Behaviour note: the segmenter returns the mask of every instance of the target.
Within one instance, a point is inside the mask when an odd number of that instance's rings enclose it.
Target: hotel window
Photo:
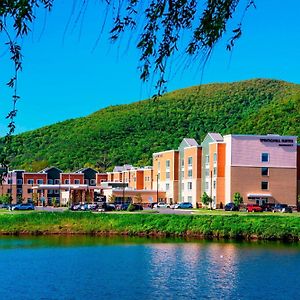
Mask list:
[[[192,182],[188,182],[188,190],[192,190]]]
[[[181,171],[181,176],[183,179],[184,175],[184,171]]]
[[[217,153],[214,153],[213,156],[213,161],[216,162],[217,160]]]
[[[37,182],[37,184],[43,184],[44,180],[43,182],[43,179],[38,179]]]
[[[53,190],[49,189],[48,192],[48,194],[53,194]]]
[[[181,186],[182,190],[184,190],[184,183],[182,183]]]
[[[7,193],[10,194],[12,193],[12,189],[7,189]]]
[[[88,179],[84,179],[84,184],[88,184],[87,185],[89,184],[89,180]],[[114,180],[114,182],[118,182],[118,180]]]
[[[213,188],[215,191],[216,187],[216,181],[214,179],[213,184]]]
[[[170,179],[170,172],[166,172],[166,179]]]
[[[170,186],[168,182],[166,185],[166,191],[169,191]]]
[[[12,179],[8,179],[8,184],[12,184],[13,183]]]
[[[268,190],[269,188],[269,183],[264,181],[262,182],[261,183],[261,189],[264,190]]]
[[[216,176],[217,174],[217,168],[215,166],[213,169],[213,175]]]
[[[205,172],[205,176],[209,176],[209,169],[206,169]]]
[[[23,182],[23,180],[21,179],[17,179],[17,185],[21,185]]]
[[[27,189],[27,193],[31,194],[32,192],[33,194],[33,189]]]
[[[188,170],[188,177],[191,178],[192,176],[192,169]]]
[[[269,162],[269,153],[262,153],[261,156],[261,161],[264,162]]]
[[[192,196],[188,196],[188,202],[191,203],[192,203]]]
[[[67,179],[66,178],[64,182],[66,183],[64,184],[69,184],[71,182]]]
[[[188,166],[192,166],[192,157],[188,157]]]
[[[181,162],[181,166],[184,167],[184,159],[182,159]]]
[[[209,162],[209,155],[206,155],[205,158],[205,163],[208,164]]]
[[[208,190],[209,188],[209,182],[205,182],[205,190]]]
[[[22,188],[18,188],[17,190],[17,194],[22,194]]]
[[[49,184],[53,184],[53,180],[52,179],[48,179],[47,183]]]
[[[261,170],[261,175],[264,176],[269,176],[269,168],[267,167],[262,167]]]
[[[27,184],[34,184],[34,180],[32,179],[28,179],[27,182]]]
[[[59,194],[59,190],[54,190],[54,194]]]
[[[80,184],[80,180],[79,179],[75,179],[74,182],[74,184]]]
[[[170,168],[170,160],[166,160],[166,168]]]
[[[60,184],[60,180],[59,179],[55,179],[54,182],[56,184]]]

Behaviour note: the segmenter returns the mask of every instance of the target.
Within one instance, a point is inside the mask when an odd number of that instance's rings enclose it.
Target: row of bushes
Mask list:
[[[105,235],[109,234],[139,236],[139,235],[156,236],[181,236],[205,238],[257,239],[272,240],[299,240],[300,236],[300,218],[296,216],[269,216],[263,215],[259,216],[247,215],[176,215],[144,214],[96,214],[88,212],[76,213],[68,212],[60,213],[34,212],[26,214],[22,213],[18,214],[4,214],[0,215],[0,234],[82,234]]]

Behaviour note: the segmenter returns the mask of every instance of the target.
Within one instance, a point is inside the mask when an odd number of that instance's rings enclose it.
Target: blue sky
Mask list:
[[[97,1],[91,1],[82,24],[74,27],[74,16],[71,25],[67,27],[71,12],[73,1],[56,1],[52,12],[45,17],[42,12],[37,19],[32,32],[22,44],[24,56],[23,71],[20,76],[19,85],[20,102],[18,103],[17,132],[22,132],[69,119],[87,115],[109,105],[129,103],[150,97],[153,92],[151,83],[142,84],[137,70],[139,53],[132,42],[128,47],[113,45],[107,40],[107,35],[103,34],[95,50],[93,49],[101,28],[103,15]],[[176,63],[172,64],[172,75],[169,79],[168,91],[203,83],[218,82],[229,82],[254,78],[273,78],[299,83],[300,57],[300,1],[286,0],[283,5],[281,0],[267,1],[256,0],[257,9],[251,9],[244,20],[243,35],[236,45],[231,55],[225,49],[225,42],[220,42],[215,49],[212,56],[205,69],[202,77],[197,66],[178,70]],[[7,54],[1,51],[0,62],[0,101],[1,105],[0,134],[3,135],[6,131],[5,114],[9,111],[11,103],[8,89],[5,85],[9,78],[11,69]]]

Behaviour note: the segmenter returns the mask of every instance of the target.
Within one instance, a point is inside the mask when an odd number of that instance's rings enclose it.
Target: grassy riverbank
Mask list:
[[[0,234],[4,235],[11,234],[19,235],[24,234],[36,235],[41,234],[80,234],[103,235],[158,236],[176,236],[206,238],[221,238],[242,239],[249,240],[253,239],[272,240],[300,240],[300,217],[296,216],[268,215],[239,215],[235,214],[221,215],[174,215],[152,214],[98,214],[86,212],[78,213],[67,212],[59,213],[34,212],[32,213],[9,213],[0,215]]]

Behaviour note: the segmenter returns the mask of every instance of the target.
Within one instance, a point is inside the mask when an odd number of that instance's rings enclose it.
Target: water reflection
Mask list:
[[[213,244],[208,247],[207,259],[208,261],[207,277],[210,282],[209,286],[210,290],[209,293],[217,297],[221,294],[225,298],[230,298],[235,292],[237,284],[238,260],[237,251],[236,247],[232,244],[224,244],[220,247],[217,246],[217,244]]]
[[[183,240],[150,239],[132,238],[104,238],[84,236],[77,237],[63,236],[56,237],[6,237],[0,238],[0,282],[6,282],[0,288],[1,299],[81,299],[85,298],[94,299],[138,299],[284,299],[300,299],[300,293],[297,288],[300,275],[300,246],[271,243],[247,243],[209,242],[205,241],[188,243]],[[17,286],[13,292],[8,287]]]

